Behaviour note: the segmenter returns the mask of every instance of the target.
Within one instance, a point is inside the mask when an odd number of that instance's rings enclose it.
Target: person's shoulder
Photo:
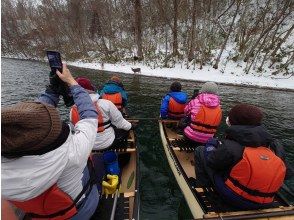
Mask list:
[[[110,100],[104,99],[99,99],[98,102],[99,105],[111,106],[114,105]]]
[[[168,92],[168,94],[164,95],[163,100],[168,100],[172,97],[171,96]]]

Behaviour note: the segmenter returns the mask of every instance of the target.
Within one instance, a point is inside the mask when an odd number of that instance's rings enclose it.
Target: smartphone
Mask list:
[[[50,66],[53,73],[56,73],[56,70],[60,70],[58,71],[62,72],[62,67],[61,56],[59,52],[55,51],[46,51],[49,63]]]

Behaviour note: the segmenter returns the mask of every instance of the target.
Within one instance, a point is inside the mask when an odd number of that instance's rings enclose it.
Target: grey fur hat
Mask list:
[[[212,82],[205,82],[207,83],[203,84],[199,92],[200,93],[205,93],[214,94],[218,95],[218,87],[216,83]]]

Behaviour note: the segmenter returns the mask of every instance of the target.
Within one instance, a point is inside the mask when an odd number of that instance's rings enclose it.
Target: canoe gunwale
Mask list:
[[[166,130],[165,123],[176,123],[175,121],[159,120],[159,125],[161,137],[164,149],[168,162],[178,184],[184,196],[194,218],[197,219],[224,219],[228,220],[255,219],[261,218],[266,219],[289,219],[289,215],[290,216],[294,215],[294,206],[282,206],[274,208],[256,210],[240,211],[218,212],[220,213],[212,212],[208,212],[207,208],[203,206],[200,198],[199,200],[199,195],[196,191],[189,183],[188,177],[185,172],[175,153],[173,148],[171,144]],[[192,199],[187,197],[189,193],[185,192],[188,188],[192,193],[197,204],[202,210],[202,214],[195,211],[196,207],[188,201]],[[186,182],[186,186],[178,181],[180,174]],[[173,162],[170,161],[169,157],[171,158]]]
[[[161,137],[164,147],[165,153],[167,157],[169,164],[181,190],[184,195],[189,206],[192,214],[194,218],[202,218],[205,213],[204,208],[200,202],[197,194],[196,193],[188,183],[188,178],[177,158],[171,146],[165,129],[164,124],[165,121],[159,121],[159,122]],[[189,201],[192,200],[188,198],[188,194],[192,194],[195,201]],[[182,178],[186,182],[184,183],[180,184],[178,180],[178,179]],[[183,184],[187,186],[184,186],[189,189],[189,192],[186,188],[186,192],[183,188]],[[191,209],[191,206],[195,207],[193,208],[195,209]],[[167,154],[169,154],[169,158],[168,156]]]

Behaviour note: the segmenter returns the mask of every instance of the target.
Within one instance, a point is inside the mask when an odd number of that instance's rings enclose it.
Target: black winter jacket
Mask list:
[[[248,126],[234,125],[229,127],[226,131],[226,140],[220,141],[216,150],[210,153],[207,159],[207,163],[209,167],[222,174],[227,176],[230,172],[233,167],[242,159],[245,146],[255,147],[264,146],[269,146],[271,150],[273,150],[277,156],[281,158],[284,161],[287,168],[286,179],[292,176],[293,170],[286,162],[284,158],[285,153],[282,145],[272,138],[272,137],[266,130],[263,126]]]

